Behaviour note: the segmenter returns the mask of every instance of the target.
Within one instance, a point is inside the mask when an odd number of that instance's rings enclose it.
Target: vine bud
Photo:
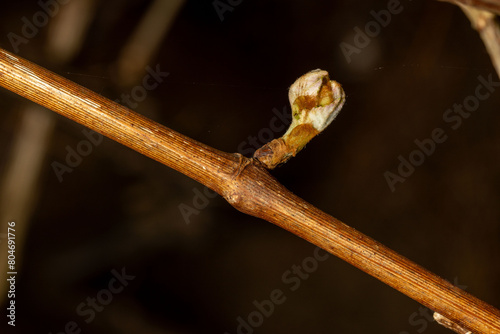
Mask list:
[[[294,156],[313,138],[322,131],[333,121],[340,111],[345,102],[345,94],[340,84],[335,81],[329,79],[328,72],[318,69],[309,72],[297,79],[292,85],[289,90],[289,99],[292,110],[292,122],[286,133],[281,137],[266,144],[257,150],[254,154],[254,158],[258,160],[262,163],[269,169],[273,169],[277,166],[284,163]]]

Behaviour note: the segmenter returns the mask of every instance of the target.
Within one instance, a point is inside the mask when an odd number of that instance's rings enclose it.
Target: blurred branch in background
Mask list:
[[[144,74],[144,69],[149,63],[158,49],[169,28],[173,23],[177,15],[185,0],[171,0],[167,1],[161,0],[155,0],[144,15],[128,42],[122,50],[117,62],[118,70],[118,83],[123,86],[130,85],[138,81]]]
[[[43,164],[50,141],[55,119],[54,115],[43,108],[36,105],[24,103],[20,113],[21,117],[19,123],[15,125],[16,133],[7,162],[3,180],[0,184],[0,225],[2,231],[7,231],[7,222],[16,221],[16,243],[17,271],[21,265],[23,244],[29,229],[29,222],[38,197],[39,178],[45,165]],[[7,256],[1,256],[0,261],[1,279],[5,282],[7,271]],[[7,297],[8,284],[0,284],[0,302]],[[7,239],[0,242],[1,254],[7,254]]]
[[[498,76],[500,77],[500,25],[495,15],[500,14],[500,1],[488,0],[439,0],[452,3],[459,6],[470,20],[473,28],[478,31],[494,66]]]
[[[468,6],[460,5],[460,6],[471,22],[474,29],[478,31],[494,66],[498,76],[500,77],[500,27],[495,15],[493,13]]]
[[[7,231],[7,222],[16,220],[16,249],[18,261],[18,271],[21,264],[23,245],[29,230],[31,215],[37,202],[40,175],[45,165],[43,163],[50,144],[55,122],[55,115],[35,105],[24,103],[21,112],[20,122],[17,126],[16,137],[14,138],[10,155],[7,159],[7,165],[3,180],[0,184],[0,227],[2,231]],[[49,29],[46,43],[45,56],[51,62],[60,66],[69,62],[80,50],[90,22],[94,15],[94,0],[70,1],[66,6],[60,7],[63,14],[55,15]],[[7,257],[3,256],[0,259],[0,267],[2,279],[7,272]],[[0,289],[0,302],[7,297],[6,291],[7,285],[1,284]],[[2,250],[7,247],[7,242],[0,244]]]
[[[496,0],[440,0],[438,1],[448,2],[459,5],[464,5],[474,7],[478,9],[492,12],[498,14],[500,14],[500,2]]]
[[[49,27],[49,35],[46,44],[46,58],[60,65],[68,64],[80,51],[95,13],[96,0],[84,0],[80,1],[72,2],[60,9],[64,12],[54,17],[54,20]]]

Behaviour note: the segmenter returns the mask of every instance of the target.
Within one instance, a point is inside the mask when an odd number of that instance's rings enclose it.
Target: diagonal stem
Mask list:
[[[469,6],[474,7],[479,10],[489,11],[500,15],[500,1],[496,0],[438,0],[440,1],[453,3],[453,4]]]
[[[293,233],[339,257],[463,327],[471,330],[475,333],[500,333],[500,311],[423,268],[367,236],[318,209],[292,193],[271,176],[258,161],[235,154],[225,153],[193,140],[168,128],[148,119],[93,92],[19,57],[0,49],[0,85],[20,95],[111,138],[194,179],[216,191],[237,209],[250,215],[264,219]]]

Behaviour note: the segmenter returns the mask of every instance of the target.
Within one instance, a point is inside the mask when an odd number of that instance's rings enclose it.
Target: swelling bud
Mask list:
[[[289,90],[289,100],[292,110],[292,122],[288,130],[283,136],[268,143],[257,150],[254,154],[254,158],[258,160],[268,169],[273,169],[277,166],[286,162],[293,157],[313,138],[327,127],[336,117],[345,103],[345,94],[340,84],[335,81],[329,79],[328,72],[318,69],[309,72],[297,79],[292,85]]]

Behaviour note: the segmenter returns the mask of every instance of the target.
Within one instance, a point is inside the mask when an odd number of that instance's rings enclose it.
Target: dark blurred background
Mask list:
[[[260,144],[284,133],[270,131],[272,118],[288,109],[287,90],[297,77],[312,69],[323,68],[344,87],[348,101],[336,121],[295,158],[272,174],[302,198],[495,306],[500,307],[499,265],[500,179],[499,91],[497,86],[458,126],[442,118],[454,104],[473,103],[480,77],[499,82],[481,40],[459,8],[436,1],[402,1],[395,7],[393,1],[261,1],[165,0],[36,2],[20,0],[3,4],[0,14],[0,47],[50,69],[115,101],[126,93],[136,98],[122,103],[175,130],[221,150],[249,154],[256,148],[249,136]],[[451,333],[430,320],[431,312],[407,297],[337,258],[310,262],[316,247],[269,223],[241,214],[219,197],[211,198],[203,186],[180,174],[106,138],[85,152],[83,127],[2,89],[0,93],[0,170],[2,178],[2,233],[6,233],[6,221],[17,222],[16,327],[7,326],[6,316],[1,321],[2,332],[45,333],[237,333],[242,319],[256,328],[240,328],[239,333]],[[443,129],[446,139],[402,182],[389,186],[386,172],[397,174],[400,154],[405,160],[437,128]],[[170,73],[146,96],[138,94],[148,68]],[[279,288],[286,300],[260,319],[254,301],[262,302]],[[56,175],[55,162],[67,166],[68,148],[86,153],[71,171]],[[286,279],[299,276],[288,271],[304,263],[311,271],[294,291]],[[114,277],[124,272],[129,276],[122,290]],[[6,254],[5,235],[0,235],[2,254]],[[5,311],[7,299],[4,289],[0,298]],[[31,30],[22,26],[35,23],[40,26]]]

